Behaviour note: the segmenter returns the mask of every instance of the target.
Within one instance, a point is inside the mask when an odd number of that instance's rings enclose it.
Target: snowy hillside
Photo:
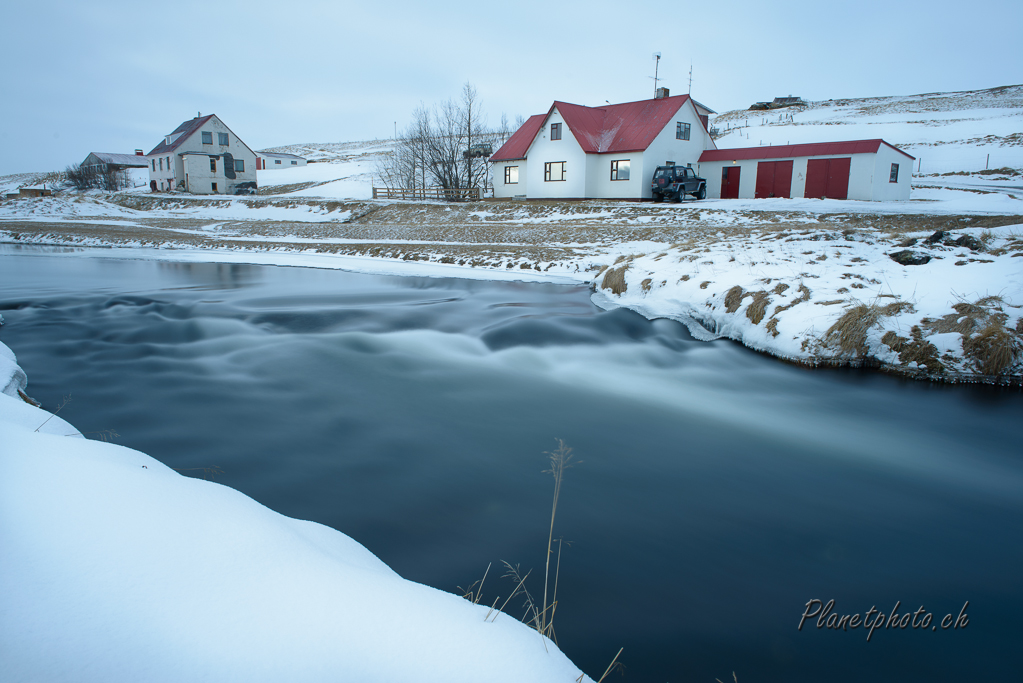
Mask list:
[[[722,113],[712,119],[712,125],[723,133],[716,141],[719,148],[728,148],[881,138],[918,158],[913,172],[925,175],[999,168],[1023,168],[1023,84],[983,90],[903,96],[829,100],[770,111],[740,110]]]
[[[261,194],[288,194],[292,196],[301,196],[331,198],[368,199],[372,197],[373,180],[379,160],[392,152],[394,140],[374,140],[334,143],[317,143],[297,144],[271,148],[262,151],[296,154],[307,159],[310,163],[306,167],[261,170],[257,172]]]

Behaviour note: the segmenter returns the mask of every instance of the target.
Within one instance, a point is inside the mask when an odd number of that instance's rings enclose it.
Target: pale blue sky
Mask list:
[[[868,0],[852,3],[800,1],[704,3],[518,2],[500,3],[456,2],[231,2],[176,0],[170,3],[41,0],[5,6],[0,34],[4,125],[0,127],[0,174],[61,169],[94,151],[123,152],[154,147],[161,137],[198,112],[217,114],[254,149],[291,143],[343,141],[390,137],[420,102],[431,104],[456,95],[465,81],[475,84],[492,123],[504,112],[511,119],[545,111],[555,99],[589,105],[637,100],[652,96],[653,51],[662,52],[660,75],[673,94],[685,94],[691,60],[694,98],[721,112],[785,94],[820,99],[975,89],[1023,83],[1023,62],[1018,33],[1023,23],[1023,2],[998,0],[978,3]]]

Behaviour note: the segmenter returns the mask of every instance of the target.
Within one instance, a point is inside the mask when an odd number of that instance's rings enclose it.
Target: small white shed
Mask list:
[[[847,199],[881,201],[909,199],[913,157],[881,139],[867,140],[707,150],[701,154],[697,170],[707,181],[708,198],[748,198],[793,197]]]
[[[293,168],[307,166],[307,160],[300,156],[287,153],[265,152],[256,152],[259,159],[258,166],[258,170],[269,170]]]

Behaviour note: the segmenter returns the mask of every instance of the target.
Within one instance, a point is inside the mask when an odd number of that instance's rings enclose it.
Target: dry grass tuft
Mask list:
[[[771,301],[767,291],[760,291],[751,294],[753,299],[746,311],[746,316],[752,321],[754,325],[758,324],[764,317],[766,313],[766,308]]]
[[[725,301],[726,311],[729,313],[734,313],[740,306],[745,296],[745,292],[741,286],[736,285],[728,290],[726,294]]]
[[[811,295],[811,291],[805,285],[801,283],[798,288],[800,296],[788,304],[777,306],[771,317],[773,318],[778,315],[778,314],[810,299]]]
[[[650,292],[652,285],[652,278],[645,278],[641,283],[641,287],[644,292]]]
[[[700,285],[700,289],[707,289],[707,288],[711,282],[709,281],[702,281]]]
[[[900,363],[905,364],[916,362],[918,366],[925,367],[932,375],[943,374],[946,369],[940,360],[937,347],[924,339],[920,326],[913,326],[911,330],[911,339],[899,336],[894,331],[887,331],[880,340],[898,354]]]
[[[691,277],[687,274],[686,274],[682,276],[681,275],[680,281],[688,281],[690,278]]]
[[[612,268],[607,270],[604,276],[601,287],[603,289],[610,289],[614,295],[620,295],[628,290],[625,280],[625,273],[629,268],[628,263],[619,268]]]
[[[1023,356],[1023,349],[1018,338],[999,321],[994,320],[977,334],[963,338],[963,349],[965,354],[970,357],[977,371],[984,375],[997,376],[1009,369]]]
[[[777,295],[782,295],[789,287],[789,285],[782,283],[778,283],[773,290],[773,293]]]
[[[881,306],[876,303],[867,304],[859,303],[847,308],[845,313],[826,331],[822,339],[823,345],[838,349],[842,356],[864,357],[868,352],[867,335],[870,329],[876,326],[882,318],[897,315],[904,311],[912,310],[912,304],[900,301]],[[825,302],[821,305],[828,305],[835,302]]]
[[[780,334],[777,329],[778,319],[773,317],[768,320],[765,326],[766,329],[771,333],[773,337],[776,337]]]

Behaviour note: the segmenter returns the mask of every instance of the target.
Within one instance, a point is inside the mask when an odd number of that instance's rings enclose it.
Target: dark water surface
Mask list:
[[[221,467],[219,480],[281,513],[330,525],[357,539],[403,576],[447,590],[469,585],[502,558],[534,570],[526,586],[540,594],[553,484],[543,454],[563,438],[583,462],[566,472],[554,535],[565,537],[555,624],[561,648],[595,679],[624,645],[625,680],[632,681],[738,681],[1017,680],[1023,667],[1023,449],[1019,443],[1023,396],[1018,390],[916,383],[870,373],[802,370],[759,355],[728,342],[697,343],[676,323],[594,308],[584,287],[372,276],[310,269],[72,258],[6,248],[0,251],[0,339],[14,350],[29,377],[29,392],[51,409],[73,394],[61,415],[84,432],[115,429],[121,444],[142,450],[175,468]],[[817,630],[815,618],[796,631],[805,604],[834,598],[838,615],[882,611],[931,611],[937,629],[874,630]],[[483,591],[487,604],[514,588],[495,565]],[[947,613],[956,618],[967,600],[968,626],[944,631],[939,623]]]

